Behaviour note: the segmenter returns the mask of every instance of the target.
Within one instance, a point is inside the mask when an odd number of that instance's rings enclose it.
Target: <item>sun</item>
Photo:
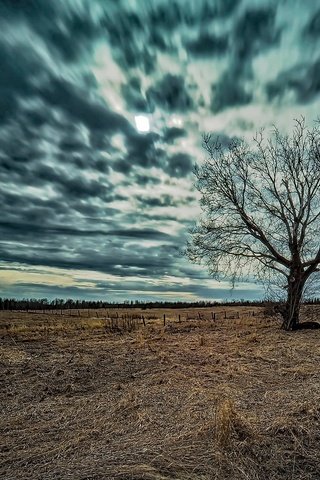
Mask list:
[[[149,132],[150,128],[150,123],[148,117],[143,115],[136,115],[135,117],[135,121],[136,127],[139,132]]]

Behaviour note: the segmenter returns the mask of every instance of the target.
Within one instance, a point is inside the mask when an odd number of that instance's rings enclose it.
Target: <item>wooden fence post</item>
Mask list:
[[[165,327],[166,323],[166,316],[164,313],[163,318],[163,324]]]

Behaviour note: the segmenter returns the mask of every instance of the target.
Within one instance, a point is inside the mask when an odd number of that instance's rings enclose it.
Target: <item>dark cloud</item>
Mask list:
[[[212,86],[211,109],[213,113],[217,113],[229,107],[241,106],[250,103],[252,99],[252,93],[246,90],[239,77],[239,76],[234,75],[229,71],[223,75],[218,83],[213,85]]]
[[[247,86],[248,80],[251,81],[253,75],[251,63],[254,56],[275,45],[279,42],[281,30],[275,26],[276,14],[276,10],[271,7],[266,7],[262,8],[249,8],[236,20],[233,28],[230,34],[230,54],[229,63],[227,68],[220,78],[218,82],[212,85],[211,109],[214,114],[222,111],[227,108],[243,106],[252,102],[253,98],[253,94],[252,89]]]
[[[150,107],[146,98],[143,96],[141,88],[141,82],[138,77],[134,77],[129,79],[129,80],[126,84],[122,85],[122,92],[123,96],[126,101],[128,108],[136,112],[150,112]]]
[[[102,242],[99,249],[95,248],[91,243],[85,242],[82,238],[82,243],[78,246],[76,254],[66,248],[49,248],[45,243],[43,248],[39,246],[36,250],[32,248],[16,250],[3,247],[0,246],[0,253],[2,261],[25,264],[61,268],[69,268],[83,270],[92,270],[115,275],[121,277],[142,275],[157,278],[176,263],[176,248],[171,249],[170,246],[164,245],[157,247],[147,247],[137,243],[129,248],[124,248],[120,241],[118,244],[109,241],[105,243]],[[155,237],[163,241],[163,237]],[[149,234],[149,239],[154,237]],[[128,237],[133,239],[138,237]],[[141,237],[138,238],[141,243]]]
[[[320,30],[320,11],[317,11],[311,18],[307,24],[305,28],[304,32],[307,36],[311,36],[315,40],[319,40]]]
[[[73,62],[81,59],[84,53],[91,50],[94,41],[99,36],[99,25],[94,19],[91,10],[85,4],[76,6],[69,2],[48,2],[45,0],[3,0],[0,5],[0,11],[2,17],[12,22],[16,22],[17,26],[23,21],[41,38],[45,41],[50,50],[51,54],[60,56],[63,61],[69,62]]]
[[[103,198],[108,194],[108,190],[105,184],[102,183],[97,180],[88,180],[85,176],[72,174],[69,176],[64,174],[64,172],[60,171],[53,167],[46,165],[41,165],[35,172],[37,176],[34,184],[41,186],[42,182],[54,183],[57,190],[61,192],[66,199],[72,197],[83,198],[98,197]]]
[[[213,2],[206,0],[200,6],[199,15],[202,22],[206,23],[218,19],[231,16],[237,8],[241,1],[242,0],[217,0]]]
[[[150,45],[161,52],[174,52],[176,51],[176,47],[172,41],[172,39],[170,42],[170,36],[164,35],[162,30],[158,28],[152,28],[154,29],[150,29],[148,41],[149,45]]]
[[[46,2],[46,0],[29,0],[26,2],[23,0],[2,0],[0,4],[0,11],[4,18],[8,19],[8,17],[16,18],[21,19],[25,19],[31,22],[40,20],[44,20],[48,21],[54,18],[58,15],[59,11],[59,2]]]
[[[12,170],[19,168],[18,164],[23,165],[34,162],[43,157],[44,153],[43,147],[41,147],[38,136],[27,138],[23,130],[17,126],[7,131],[3,130],[3,135],[1,135],[1,154],[12,163]],[[0,167],[1,169],[1,162]]]
[[[86,89],[78,85],[73,84],[65,79],[56,77],[58,78],[52,78],[38,91],[44,101],[53,107],[58,108],[72,119],[85,124],[91,130],[98,130],[108,133],[113,133],[118,131],[125,132],[129,131],[133,128],[124,117],[117,113],[110,110],[104,101],[96,96],[95,98],[90,97]]]
[[[177,206],[178,202],[172,196],[168,195],[161,195],[163,196],[149,197],[145,196],[141,197],[138,198],[138,200],[142,205],[142,207],[148,209],[148,208],[159,207],[166,207]]]
[[[46,236],[49,240],[51,235],[82,237],[90,238],[99,236],[120,238],[166,241],[172,241],[173,237],[167,233],[152,229],[141,229],[137,228],[123,229],[106,229],[96,228],[84,229],[74,226],[70,226],[53,224],[51,219],[46,218],[47,212],[47,208],[41,208],[41,214],[37,219],[33,216],[29,214],[31,222],[0,221],[0,230],[5,238],[10,238],[10,235],[14,235],[16,239],[21,238],[21,236],[35,237],[37,235],[41,234],[43,240]],[[36,224],[35,220],[40,220]]]
[[[177,1],[172,1],[170,8],[168,8],[168,5],[159,3],[158,5],[155,5],[149,16],[150,25],[153,27],[160,27],[164,30],[168,31],[172,31],[177,28],[177,26],[183,22],[184,15],[184,11],[180,7]]]
[[[52,109],[48,108],[46,104],[39,99],[37,99],[36,105],[31,106],[27,108],[21,109],[18,115],[20,115],[21,123],[28,127],[30,134],[30,129],[38,132],[38,129],[44,126],[51,125],[56,127],[60,124],[54,117],[54,113]]]
[[[112,230],[108,232],[108,235],[112,235],[118,237],[136,238],[139,239],[165,240],[172,239],[170,235],[163,232],[158,231],[150,229],[129,229],[123,230]]]
[[[203,22],[209,22],[218,18],[222,18],[227,17],[233,14],[234,10],[236,10],[238,6],[241,2],[241,0],[216,0],[215,2],[211,2],[208,0],[203,2],[200,11],[200,17]]]
[[[131,172],[133,165],[128,158],[122,158],[118,159],[112,163],[112,167],[114,171],[121,173],[125,175]]]
[[[234,29],[233,36],[234,47],[239,61],[242,61],[266,48],[269,48],[280,40],[280,31],[275,26],[276,11],[274,8],[266,7],[264,8],[247,9],[236,24]]]
[[[167,32],[172,32],[180,26],[186,26],[191,27],[199,24],[202,27],[215,20],[230,16],[237,7],[241,0],[218,0],[212,1],[208,0],[200,1],[192,5],[188,5],[184,2],[177,0],[170,0],[170,2],[154,3],[152,10],[148,17],[149,24],[152,30],[154,28],[161,28]]]
[[[148,89],[147,93],[147,97],[151,105],[155,105],[171,112],[185,112],[194,108],[194,103],[186,87],[184,78],[178,75],[166,74],[160,81]]]
[[[71,135],[69,134],[64,136],[63,137],[59,143],[59,147],[63,152],[70,153],[77,152],[86,153],[90,152],[90,148],[84,143],[83,139],[82,139],[75,135]]]
[[[114,10],[108,6],[104,11],[103,17],[101,21],[101,25],[105,32],[112,47],[113,58],[125,69],[130,69],[138,67],[142,69],[144,73],[149,74],[154,70],[155,66],[156,57],[154,53],[148,46],[147,37],[144,42],[145,30],[145,25],[142,19],[134,12],[123,9]]]
[[[112,163],[112,168],[117,171],[124,173],[130,172],[133,167],[138,166],[147,168],[152,166],[161,167],[162,162],[163,152],[161,149],[157,148],[156,144],[160,137],[159,135],[153,132],[142,134],[135,132],[135,133],[126,137],[127,153],[125,157]]]
[[[169,144],[173,144],[177,139],[187,136],[187,131],[184,129],[176,127],[172,127],[170,128],[166,128],[163,132],[163,141]]]
[[[97,286],[93,289],[89,291],[87,287],[79,285],[80,286],[63,286],[41,283],[17,282],[12,290],[8,291],[6,288],[2,294],[5,295],[21,298],[48,298],[53,299],[57,298],[74,299],[96,299],[100,300],[103,295],[104,297],[107,291],[103,291]],[[113,298],[109,297],[109,301],[113,301]]]
[[[159,178],[147,175],[136,174],[135,177],[135,181],[138,185],[143,186],[150,185],[148,184],[154,185],[158,185],[162,182],[161,181]]]
[[[110,136],[103,131],[99,130],[93,130],[89,132],[90,145],[93,150],[102,150],[110,152],[112,152],[116,150],[111,146],[110,141]]]
[[[178,153],[171,156],[168,161],[167,168],[167,173],[171,176],[180,178],[185,177],[191,173],[193,168],[193,163],[191,158],[189,154],[183,153]]]
[[[176,207],[186,205],[190,206],[195,201],[194,197],[190,196],[180,199],[175,198],[171,195],[165,194],[166,195],[154,196],[155,197],[146,196],[138,197],[137,199],[143,208],[147,209],[155,207]]]
[[[156,56],[144,45],[142,46],[137,43],[132,43],[126,41],[118,51],[118,55],[114,55],[115,59],[120,65],[121,67],[133,69],[134,68],[139,68],[146,74],[150,74],[155,70],[156,60]]]
[[[125,69],[139,68],[148,75],[156,70],[156,56],[155,51],[177,53],[177,46],[172,38],[172,34],[185,26],[190,27],[199,26],[203,28],[214,20],[231,15],[237,7],[239,0],[217,0],[213,2],[205,0],[199,2],[191,7],[182,2],[172,0],[164,2],[145,4],[141,9],[142,15],[138,15],[130,9],[117,10],[110,13],[106,8],[100,23],[105,30],[113,50],[113,55],[116,61]]]
[[[61,20],[52,25],[52,22],[48,22],[44,25],[39,22],[37,25],[40,30],[41,36],[45,37],[51,48],[55,49],[65,62],[73,62],[82,59],[84,53],[92,51],[93,46],[93,42],[97,37],[97,27],[98,27],[90,17],[90,10],[81,12],[73,11],[69,11],[63,22]],[[77,38],[77,42],[73,40]]]
[[[65,165],[70,167],[66,169],[55,165],[50,165],[41,161],[42,157],[38,153],[34,154],[32,144],[30,150],[26,150],[24,155],[18,154],[18,151],[9,156],[0,159],[0,171],[3,175],[3,181],[5,177],[9,183],[14,181],[17,186],[23,187],[27,185],[40,188],[52,186],[55,192],[61,194],[65,202],[71,201],[73,198],[86,199],[98,197],[107,201],[111,190],[110,185],[95,179],[90,179],[72,169],[76,165],[82,169],[87,169],[91,167],[96,167],[95,158],[90,165],[88,161],[88,155],[84,154],[86,157],[80,164],[75,159],[71,159],[70,155],[66,157]]]
[[[165,224],[168,222],[175,222],[179,221],[180,224],[183,224],[185,222],[182,220],[177,220],[177,216],[176,213],[170,214],[160,212],[156,214],[155,212],[147,208],[143,208],[145,209],[140,209],[140,211],[136,213],[132,214],[128,214],[126,217],[128,222],[142,222],[149,221],[155,223],[161,224]],[[175,237],[175,241],[178,245],[181,241],[181,237]]]
[[[301,103],[308,102],[314,99],[320,92],[320,60],[318,60],[312,64],[300,64],[280,73],[276,80],[268,83],[266,87],[266,92],[269,100],[272,100],[276,99],[281,100],[287,92],[293,91],[295,93],[297,101]]]
[[[186,42],[186,47],[188,51],[192,54],[196,56],[206,56],[211,57],[216,55],[219,56],[223,54],[227,51],[228,45],[228,37],[218,36],[208,33],[204,32],[200,32],[199,36],[196,39]]]
[[[5,122],[15,115],[19,108],[19,101],[23,98],[33,95],[35,92],[35,88],[33,81],[35,75],[40,69],[39,58],[34,52],[23,45],[13,45],[8,38],[7,40],[0,41],[0,63],[1,67],[0,84],[0,123]]]

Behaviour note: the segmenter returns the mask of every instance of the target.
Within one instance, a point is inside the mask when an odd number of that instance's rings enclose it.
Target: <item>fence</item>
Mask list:
[[[19,311],[30,314],[62,316],[82,319],[98,319],[103,321],[105,330],[111,332],[132,331],[142,326],[145,327],[153,320],[162,322],[164,326],[173,323],[178,323],[194,321],[205,321],[214,322],[221,320],[240,319],[246,317],[255,317],[260,316],[263,311],[251,310],[244,309],[240,310],[202,311],[182,312],[175,312],[169,315],[165,313],[159,316],[159,314],[147,315],[140,312],[126,312],[122,313],[117,311],[108,310],[84,309],[52,309],[48,310],[37,310]]]
[[[167,314],[163,314],[162,318],[163,326],[167,326],[170,322],[181,323],[184,321],[210,321],[214,322],[218,320],[240,319],[246,317],[257,317],[261,315],[261,313],[253,310],[243,312],[239,311],[227,312],[227,310],[219,312],[210,312],[209,316],[202,312],[197,312],[197,315],[192,317],[187,314],[184,319],[180,312],[176,318],[168,318]],[[134,315],[128,314],[119,315],[117,311],[112,317],[108,311],[105,320],[105,327],[107,331],[114,332],[126,330],[127,331],[131,331],[136,330],[140,325],[146,327],[150,320],[147,316],[138,314]],[[152,320],[162,320],[158,317],[152,317]]]

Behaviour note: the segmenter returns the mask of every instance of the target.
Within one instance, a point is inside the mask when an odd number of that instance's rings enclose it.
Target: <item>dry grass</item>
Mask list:
[[[145,316],[146,327],[138,321],[136,329],[112,331],[108,328],[102,311],[93,318],[0,312],[0,380],[1,384],[0,457],[0,477],[7,480],[46,479],[98,480],[102,479],[169,480],[226,480],[281,479],[320,480],[320,370],[320,331],[282,332],[276,319],[247,316],[243,307],[241,318],[211,320],[211,311],[202,310],[203,320],[199,320],[198,312],[184,311],[135,312]],[[163,327],[163,313],[168,321]],[[177,322],[179,312],[183,321]]]

